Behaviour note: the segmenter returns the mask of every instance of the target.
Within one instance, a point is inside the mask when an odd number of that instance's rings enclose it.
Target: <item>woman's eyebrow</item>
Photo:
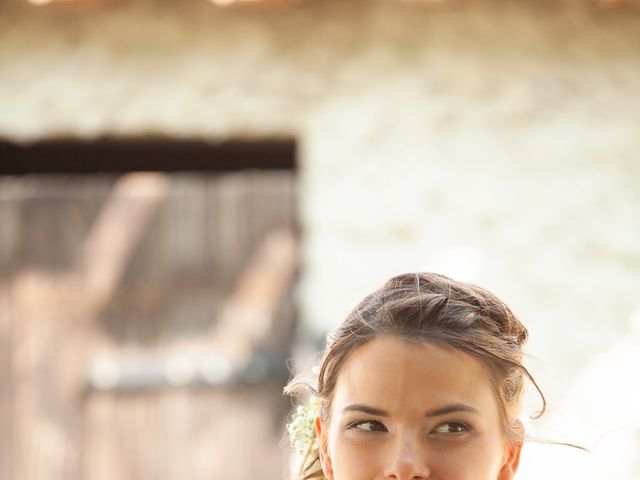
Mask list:
[[[346,406],[343,410],[343,413],[354,411],[383,417],[387,417],[390,415],[383,410],[365,405],[361,404],[355,404]]]
[[[469,413],[480,414],[479,410],[469,405],[461,403],[455,403],[427,411],[425,414],[426,417],[433,417],[440,416],[452,413],[467,412]]]
[[[425,417],[433,417],[445,415],[452,413],[466,412],[470,413],[479,414],[479,410],[469,405],[461,403],[452,404],[430,410],[425,413]],[[347,405],[343,410],[343,413],[355,411],[357,412],[384,417],[390,416],[387,412],[381,409],[361,404]]]

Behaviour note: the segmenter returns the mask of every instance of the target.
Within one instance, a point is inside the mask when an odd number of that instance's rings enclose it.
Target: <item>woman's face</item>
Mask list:
[[[513,478],[519,461],[520,446],[507,441],[502,425],[499,407],[487,370],[481,363],[469,355],[427,343],[416,344],[392,337],[381,337],[373,340],[355,350],[340,368],[329,419],[326,425],[316,418],[315,426],[321,440],[321,459],[325,476],[330,480],[505,480]]]

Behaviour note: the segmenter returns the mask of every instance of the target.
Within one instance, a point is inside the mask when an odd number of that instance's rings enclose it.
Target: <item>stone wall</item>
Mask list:
[[[305,239],[304,270],[299,289],[302,316],[313,331],[323,332],[335,325],[359,298],[395,272],[432,269],[487,286],[506,299],[531,329],[531,367],[561,415],[551,416],[542,435],[566,438],[591,448],[605,431],[592,455],[568,460],[574,453],[532,444],[530,460],[525,452],[523,478],[578,478],[573,472],[588,470],[579,478],[633,478],[639,468],[631,452],[640,445],[640,409],[631,401],[640,388],[630,369],[640,347],[640,188],[640,13],[630,9],[602,9],[586,2],[504,1],[433,3],[350,0],[307,1],[290,8],[217,8],[204,1],[176,2],[141,0],[91,7],[67,5],[36,9],[19,3],[0,6],[0,136],[20,141],[54,136],[153,135],[207,138],[293,136],[300,142],[300,217]],[[629,415],[621,418],[605,412],[624,408]]]

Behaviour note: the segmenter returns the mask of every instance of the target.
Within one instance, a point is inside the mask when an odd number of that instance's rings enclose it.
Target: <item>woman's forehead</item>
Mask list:
[[[380,337],[365,344],[351,353],[339,370],[333,401],[333,409],[341,409],[351,403],[378,403],[374,407],[389,409],[413,407],[426,410],[450,403],[471,403],[478,408],[486,409],[495,406],[496,401],[489,373],[481,362],[467,354],[448,348],[429,343],[410,342],[396,337]]]

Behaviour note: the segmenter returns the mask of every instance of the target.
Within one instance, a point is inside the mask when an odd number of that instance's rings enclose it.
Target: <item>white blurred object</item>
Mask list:
[[[618,480],[637,480],[638,456],[640,449],[640,375],[636,372],[640,362],[640,308],[633,311],[629,318],[629,331],[626,337],[589,361],[574,381],[558,412],[549,412],[551,425],[546,428],[547,433],[537,434],[545,439],[565,441],[585,447],[591,452],[585,452],[571,447],[532,442],[525,443],[518,478],[522,480],[535,480],[542,478],[549,480],[573,478],[587,479],[614,478]]]
[[[630,318],[630,322],[629,322],[632,335],[640,339],[640,306],[631,313]]]
[[[164,372],[169,385],[176,386],[184,386],[192,382],[196,375],[196,367],[194,361],[190,358],[184,355],[176,354],[170,357],[166,363]]]
[[[89,380],[91,385],[100,390],[111,390],[120,380],[120,370],[116,361],[110,357],[104,357],[96,360],[90,365],[89,372]]]

